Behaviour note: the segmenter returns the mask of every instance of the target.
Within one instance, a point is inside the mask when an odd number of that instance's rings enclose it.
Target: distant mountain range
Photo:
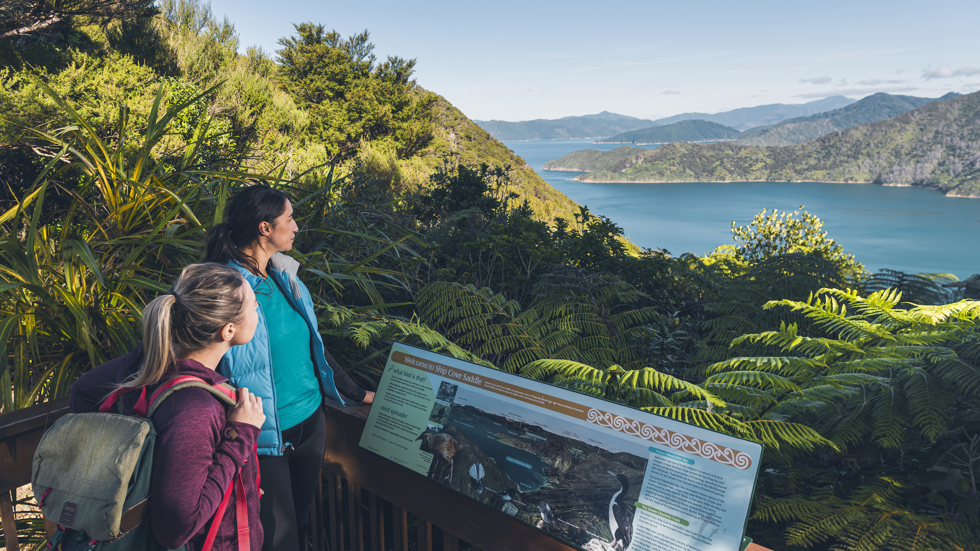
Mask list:
[[[960,96],[956,93],[950,93],[938,98],[926,98],[878,93],[839,109],[804,117],[785,120],[773,125],[755,128],[742,133],[740,138],[735,142],[742,145],[791,145],[818,138],[829,133],[872,122],[886,120],[935,101],[947,100]]]
[[[774,124],[787,119],[806,116],[841,108],[856,102],[856,100],[842,96],[833,96],[801,104],[773,104],[737,109],[730,111],[714,114],[700,113],[686,113],[656,120],[652,126],[661,126],[685,120],[703,120],[716,123],[743,131],[756,127]]]
[[[500,141],[518,141],[596,138],[609,136],[631,130],[653,126],[653,121],[626,116],[604,111],[596,115],[573,116],[549,120],[543,119],[515,122],[493,120],[487,121],[474,120],[474,122]]]
[[[684,141],[687,142],[697,142],[727,140],[732,140],[738,138],[743,134],[737,130],[717,123],[701,120],[688,120],[680,122],[621,133],[606,139],[596,140],[596,143],[623,143],[646,144],[658,144]]]
[[[775,104],[744,108],[715,114],[697,113],[686,113],[656,120],[647,120],[603,111],[599,114],[580,116],[571,116],[558,119],[542,119],[514,122],[492,120],[488,121],[474,120],[474,122],[500,141],[552,140],[565,139],[604,138],[624,132],[655,126],[662,126],[686,120],[703,120],[731,127],[741,131],[760,126],[773,124],[786,119],[805,116],[841,108],[856,101],[842,96],[831,97],[802,104]]]
[[[890,119],[836,131],[817,139],[790,146],[748,146],[731,143],[700,144],[674,143],[624,156],[617,152],[617,162],[609,163],[603,155],[613,156],[613,152],[595,155],[590,165],[578,164],[576,170],[598,169],[576,179],[591,182],[784,181],[822,181],[892,185],[909,185],[933,188],[949,196],[980,197],[980,92],[942,101],[935,101]],[[572,164],[568,156],[545,165],[560,166]]]

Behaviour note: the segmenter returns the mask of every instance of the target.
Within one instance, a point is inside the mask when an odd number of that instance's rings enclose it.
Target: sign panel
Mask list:
[[[739,551],[762,454],[762,445],[470,363],[401,344],[394,344],[359,445],[502,512],[589,551]]]

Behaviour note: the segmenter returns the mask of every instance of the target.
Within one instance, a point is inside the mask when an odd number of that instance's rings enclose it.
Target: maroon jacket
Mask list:
[[[256,481],[258,466],[253,454],[259,429],[248,424],[227,422],[225,405],[205,389],[187,388],[174,393],[162,402],[152,418],[157,434],[151,485],[150,523],[155,538],[169,550],[187,544],[189,551],[201,549],[217,509],[240,465],[247,499],[250,550],[261,551],[264,534],[259,519],[259,491]],[[133,352],[92,369],[71,385],[69,394],[71,411],[78,413],[96,411],[101,403],[118,384],[132,376],[141,366],[143,357],[142,346],[138,346]],[[237,551],[236,498],[234,490],[212,549],[216,551]],[[181,360],[167,374],[166,379],[178,374],[194,375],[212,384],[227,381],[225,377],[193,360]],[[140,392],[130,392],[121,399],[130,407],[135,402]]]

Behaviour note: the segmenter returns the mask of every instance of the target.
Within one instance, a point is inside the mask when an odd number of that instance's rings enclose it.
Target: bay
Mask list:
[[[505,142],[551,185],[594,214],[605,216],[623,228],[626,236],[640,247],[665,249],[675,256],[687,252],[702,256],[721,245],[734,244],[730,233],[732,222],[745,226],[762,208],[793,211],[804,205],[806,210],[822,220],[829,237],[840,243],[871,271],[887,268],[913,273],[951,273],[962,279],[980,271],[980,199],[949,198],[930,190],[906,187],[888,187],[865,184],[791,183],[770,182],[633,184],[593,184],[574,181],[577,172],[544,171],[543,163],[582,149],[613,150],[621,144],[593,144],[591,140]],[[641,146],[650,149],[658,146]]]

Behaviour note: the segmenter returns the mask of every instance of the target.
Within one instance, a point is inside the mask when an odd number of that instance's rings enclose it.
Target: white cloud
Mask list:
[[[938,69],[929,69],[923,70],[923,78],[929,80],[939,78],[950,78],[962,76],[972,76],[980,74],[980,68],[976,67],[964,67],[954,70],[945,66]]]
[[[906,80],[893,80],[871,79],[866,80],[858,81],[858,84],[866,86],[876,86],[884,84],[901,84],[907,82]]]
[[[681,94],[681,92],[677,90],[669,89],[671,90],[666,90],[662,92],[661,93],[661,94],[666,95],[677,95]]]
[[[829,76],[819,76],[821,77],[816,77],[808,79],[800,79],[800,83],[806,84],[807,83],[816,84],[820,85],[821,84],[825,84],[830,83],[833,79]]]

